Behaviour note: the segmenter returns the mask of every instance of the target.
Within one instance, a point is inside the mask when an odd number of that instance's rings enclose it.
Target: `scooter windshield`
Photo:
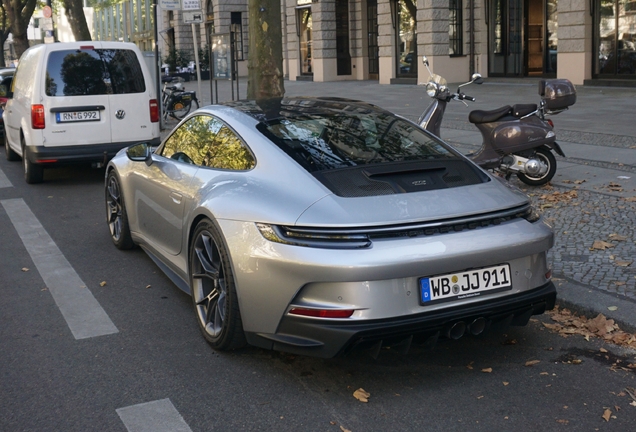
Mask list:
[[[429,82],[434,82],[441,86],[445,86],[447,85],[447,81],[441,76],[436,74],[432,74],[430,77]]]

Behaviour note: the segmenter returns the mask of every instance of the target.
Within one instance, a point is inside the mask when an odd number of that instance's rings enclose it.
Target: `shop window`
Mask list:
[[[459,56],[463,55],[462,44],[463,46],[462,10],[462,0],[449,0],[449,56]]]

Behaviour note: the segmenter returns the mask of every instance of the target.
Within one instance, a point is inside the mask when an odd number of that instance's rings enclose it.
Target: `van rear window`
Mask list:
[[[135,52],[131,50],[119,49],[83,49],[79,50],[64,50],[51,52],[48,59],[46,77],[46,95],[51,96],[69,96],[144,93],[146,89],[142,70]]]

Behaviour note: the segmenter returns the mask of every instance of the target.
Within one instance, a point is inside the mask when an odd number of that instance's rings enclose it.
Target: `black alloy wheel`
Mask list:
[[[124,250],[133,248],[135,245],[132,239],[128,223],[126,210],[118,178],[114,170],[111,170],[107,176],[105,195],[106,201],[106,215],[112,241],[118,249]]]
[[[203,220],[197,225],[190,248],[189,255],[190,285],[193,303],[198,324],[205,338],[213,348],[223,351],[242,347],[246,343],[241,320],[233,273],[231,268],[230,261],[219,231],[210,220]]]
[[[546,184],[554,177],[557,167],[557,162],[555,157],[550,149],[544,146],[537,148],[535,152],[530,157],[538,160],[543,164],[547,166],[547,170],[544,175],[534,176],[522,173],[518,173],[517,175],[520,180],[526,184],[532,186],[538,186]]]

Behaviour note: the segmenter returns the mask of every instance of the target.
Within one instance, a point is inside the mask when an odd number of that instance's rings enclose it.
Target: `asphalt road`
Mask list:
[[[142,251],[119,252],[111,243],[105,220],[103,170],[79,167],[46,171],[44,184],[29,186],[24,182],[20,163],[9,163],[2,156],[0,168],[0,431],[240,431],[244,430],[307,431],[412,431],[480,431],[631,430],[636,419],[636,407],[623,389],[636,386],[635,372],[626,370],[611,371],[611,365],[636,363],[635,353],[578,336],[565,339],[545,329],[541,322],[550,320],[545,316],[522,328],[493,331],[487,335],[443,343],[432,350],[414,347],[406,357],[386,349],[376,361],[364,352],[332,360],[308,358],[250,348],[231,353],[216,353],[200,337],[189,298],[172,284]],[[39,248],[56,246],[118,330],[114,334],[76,339],[45,281],[49,275],[34,264]],[[20,235],[6,209],[9,203],[24,203],[54,243],[47,242],[41,231],[34,237]],[[371,394],[368,404],[358,401],[352,394],[361,387]],[[601,417],[608,407],[615,416],[607,422]],[[531,359],[540,361],[532,366],[525,366]]]

